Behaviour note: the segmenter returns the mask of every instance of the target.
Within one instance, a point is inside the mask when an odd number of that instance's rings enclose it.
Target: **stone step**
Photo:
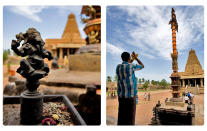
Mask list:
[[[39,86],[38,90],[46,95],[53,94],[57,94],[66,95],[71,101],[75,106],[78,103],[79,97],[81,94],[85,94],[86,93],[86,89],[84,88],[68,87],[58,87],[52,86],[40,85],[40,88]]]

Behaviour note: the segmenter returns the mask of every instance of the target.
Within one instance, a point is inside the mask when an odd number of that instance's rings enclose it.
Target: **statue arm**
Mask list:
[[[23,49],[22,48],[18,49],[19,45],[20,47],[20,42],[15,41],[17,40],[12,40],[12,42],[11,47],[14,52],[19,56],[25,57],[26,55]]]
[[[47,58],[49,60],[53,59],[52,53],[45,49],[43,49],[43,58]]]
[[[96,38],[99,34],[98,30],[95,35]]]

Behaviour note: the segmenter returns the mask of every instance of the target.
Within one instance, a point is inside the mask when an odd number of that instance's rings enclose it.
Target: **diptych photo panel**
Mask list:
[[[162,130],[178,128],[182,130],[195,130],[199,128],[205,129],[205,115],[206,111],[205,104],[205,67],[206,45],[205,47],[207,12],[207,1],[201,0],[173,0],[144,0],[103,0],[93,1],[87,0],[83,1],[79,0],[55,0],[51,1],[45,0],[28,1],[24,0],[2,0],[0,4],[1,28],[0,38],[2,55],[1,72],[2,87],[0,108],[1,128],[6,131],[11,129],[20,130],[35,130],[45,127],[51,130],[98,130],[102,131],[109,130]]]

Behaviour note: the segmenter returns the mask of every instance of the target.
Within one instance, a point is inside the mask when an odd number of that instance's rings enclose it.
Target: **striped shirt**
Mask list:
[[[116,71],[117,79],[118,77],[117,84],[117,92],[119,97],[122,98],[128,98],[135,97],[137,94],[137,81],[135,76],[134,71],[141,70],[142,68],[142,66],[141,65],[137,65],[130,63],[126,62],[122,62],[124,63],[117,65]]]

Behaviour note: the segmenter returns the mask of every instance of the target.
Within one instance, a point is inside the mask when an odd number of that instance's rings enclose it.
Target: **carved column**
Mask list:
[[[191,86],[190,81],[188,78],[188,86],[190,87]]]
[[[203,79],[202,78],[200,79],[201,87],[204,87],[203,83]]]
[[[185,79],[183,79],[183,84],[184,86],[182,87],[185,87]]]
[[[63,59],[63,48],[59,48],[60,52],[59,50],[59,58],[62,59]]]
[[[69,48],[67,48],[67,58],[69,58]]]
[[[57,49],[53,51],[55,57],[57,57]]]

